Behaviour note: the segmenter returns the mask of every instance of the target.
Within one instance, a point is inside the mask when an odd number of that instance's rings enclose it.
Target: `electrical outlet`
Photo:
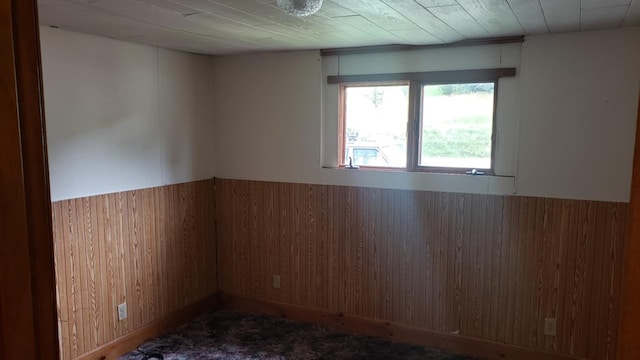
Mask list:
[[[281,283],[280,275],[273,275],[273,288],[278,289],[280,289]]]
[[[544,329],[544,334],[550,336],[555,336],[556,334],[556,319],[554,318],[545,318]]]
[[[126,301],[125,303],[119,304],[117,308],[118,316],[119,321],[125,320],[127,317],[127,308]]]

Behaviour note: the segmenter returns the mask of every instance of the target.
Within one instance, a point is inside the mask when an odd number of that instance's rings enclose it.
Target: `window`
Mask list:
[[[423,167],[491,170],[494,133],[494,114],[495,82],[486,82],[484,83],[463,83],[440,85],[421,85],[421,99],[420,128],[418,146],[418,166]]]
[[[496,131],[495,112],[497,100],[498,77],[515,75],[515,68],[501,69],[394,74],[337,76],[328,78],[329,83],[340,83],[339,143],[340,165],[352,164],[364,167],[403,169],[419,171],[455,173],[493,174]]]
[[[344,139],[342,149],[343,157],[343,164],[349,164],[350,158],[354,165],[385,167],[406,167],[407,151],[407,124],[409,104],[409,83],[403,84],[382,84],[345,86],[343,93],[344,114],[343,119]]]

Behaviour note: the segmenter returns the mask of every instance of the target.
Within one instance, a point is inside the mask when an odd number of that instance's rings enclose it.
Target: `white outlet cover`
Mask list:
[[[117,308],[119,322],[127,318],[127,307],[126,303],[121,303],[123,304],[119,304]]]

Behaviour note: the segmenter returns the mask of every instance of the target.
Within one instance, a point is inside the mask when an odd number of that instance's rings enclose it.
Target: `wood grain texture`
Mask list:
[[[640,335],[640,310],[638,306],[640,295],[640,99],[639,99],[637,119],[636,136],[634,155],[630,208],[629,213],[629,235],[624,250],[624,268],[622,282],[621,305],[619,320],[619,335],[617,345],[619,359],[629,359],[640,358],[640,343],[637,339]],[[605,266],[610,266],[609,262],[605,262]],[[605,260],[609,259],[605,255]]]
[[[29,235],[25,184],[23,176],[22,139],[20,132],[21,122],[19,101],[17,91],[19,84],[16,77],[15,40],[13,36],[13,22],[17,20],[12,8],[14,5],[12,1],[2,1],[0,5],[0,110],[4,116],[0,124],[0,198],[2,202],[0,209],[0,229],[2,236],[0,243],[0,283],[2,287],[0,294],[0,324],[2,336],[0,351],[0,358],[7,359],[22,356],[26,359],[36,359],[35,313],[34,294],[30,285],[32,277],[31,259],[29,249]]]
[[[7,0],[0,2],[0,115],[0,200],[0,298],[0,359],[58,359],[54,273],[49,191],[43,104],[37,9],[37,2],[33,0],[24,1]]]
[[[75,359],[157,320],[215,293],[216,285],[214,202],[213,179],[189,183],[53,202],[53,220],[61,352],[63,359]],[[117,321],[117,304],[127,302],[128,318],[123,321]]]
[[[385,321],[436,332],[449,333],[581,358],[614,359],[623,247],[628,219],[628,204],[575,200],[377,189],[353,187],[216,179],[219,267],[219,289],[229,295],[271,301],[363,318]],[[544,318],[557,318],[557,337],[544,336]],[[272,289],[271,283],[273,274],[281,275],[281,289]]]
[[[142,343],[148,340],[165,334],[192,320],[204,312],[209,311],[213,311],[219,308],[220,302],[218,294],[204,298],[194,303],[163,316],[121,337],[103,345],[94,350],[79,357],[78,360],[92,360],[96,359],[105,360],[115,360],[120,356],[136,349]]]

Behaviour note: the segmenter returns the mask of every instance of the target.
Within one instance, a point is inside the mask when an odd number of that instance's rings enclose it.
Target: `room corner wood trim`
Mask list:
[[[110,342],[86,354],[79,356],[77,360],[109,360],[116,359],[120,356],[136,349],[136,347],[145,341],[159,336],[171,331],[193,319],[203,312],[218,309],[221,303],[220,298],[218,294],[213,294],[201,300],[152,322],[128,334]]]
[[[306,308],[288,304],[249,298],[225,294],[221,294],[223,307],[243,312],[259,313],[277,316],[293,320],[309,322],[344,331],[379,337],[393,341],[408,343],[439,349],[458,354],[476,356],[487,359],[548,360],[576,360],[580,358],[533,349],[515,346],[452,334],[436,332],[408,326],[392,322],[363,318],[320,310]]]
[[[640,343],[638,339],[640,335],[640,307],[638,307],[640,296],[640,99],[639,99],[636,130],[636,139],[635,144],[629,213],[629,235],[626,239],[623,251],[624,257],[624,263],[621,290],[621,303],[619,315],[617,347],[617,359],[640,359]]]
[[[37,1],[21,1],[14,1],[13,9],[17,21],[14,25],[16,68],[16,78],[19,85],[17,89],[21,118],[22,150],[27,222],[30,234],[29,242],[32,276],[31,284],[33,290],[34,304],[35,333],[37,341],[39,359],[57,359],[58,355],[48,354],[54,349],[59,349],[56,303],[56,291],[50,193],[44,101]]]
[[[59,358],[56,313],[52,233],[45,134],[37,8],[36,0],[11,0],[0,2],[0,113],[2,117],[0,124],[0,217],[0,281],[2,288],[0,292],[0,359],[31,359],[54,360]]]

